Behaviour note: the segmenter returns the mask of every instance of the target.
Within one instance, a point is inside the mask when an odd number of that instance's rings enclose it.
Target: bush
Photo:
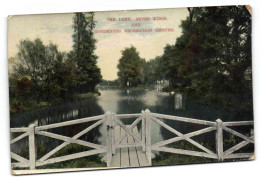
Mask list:
[[[162,92],[169,92],[173,89],[170,88],[170,86],[167,86],[162,88]]]
[[[23,102],[20,101],[16,99],[14,99],[10,104],[10,109],[11,113],[15,113],[24,111],[25,107],[24,109],[24,105]]]

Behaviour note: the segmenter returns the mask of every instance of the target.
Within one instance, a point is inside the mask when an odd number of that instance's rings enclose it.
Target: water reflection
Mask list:
[[[10,117],[10,126],[13,127],[26,127],[33,122],[37,122],[40,125],[50,124],[72,120],[80,118],[93,116],[103,114],[104,112],[102,108],[98,103],[96,98],[89,98],[84,100],[66,103],[58,104],[53,106],[31,111],[20,113],[15,114]]]
[[[183,95],[179,93],[177,93],[173,96],[175,96],[175,108],[176,110],[181,109],[185,109],[185,105]]]
[[[96,98],[91,98],[80,101],[65,103],[33,111],[22,113],[17,114],[11,117],[11,127],[27,127],[29,124],[34,123],[39,125],[43,125],[50,124],[72,120],[81,118],[94,116],[104,114],[102,107],[98,105]],[[89,126],[95,122],[88,122],[90,123],[85,123],[56,128],[47,131],[62,135],[71,137],[78,133]],[[63,142],[58,140],[36,135],[36,143],[44,145],[45,150],[49,151],[61,144]],[[80,138],[94,143],[98,143],[98,138],[101,134],[99,128],[101,127],[96,127],[89,132],[85,135]],[[28,146],[28,138],[25,138],[20,141],[12,145],[11,148],[12,152],[18,153],[22,150],[27,149],[24,147]]]

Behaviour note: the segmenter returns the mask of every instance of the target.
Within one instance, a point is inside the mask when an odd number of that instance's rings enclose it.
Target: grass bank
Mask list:
[[[35,100],[30,99],[26,100],[18,100],[14,98],[10,99],[10,110],[11,114],[14,114],[19,112],[23,112],[35,110],[61,103],[66,102],[83,100],[88,98],[100,96],[102,94],[98,91],[94,92],[90,92],[86,93],[78,94],[73,95],[71,98],[67,99],[53,99],[49,102],[43,101],[38,102]]]
[[[37,167],[36,169],[55,169],[74,168],[83,168],[102,167],[106,167],[107,165],[106,163],[101,161],[101,157],[98,155],[91,155],[93,156],[89,156],[71,160],[45,165]],[[91,150],[90,148],[76,144],[70,144],[65,147],[51,156],[49,159],[68,155],[80,152]],[[37,151],[37,159],[39,159],[47,153],[45,146],[42,144],[37,143],[36,145]],[[25,157],[23,158],[29,159],[29,147],[28,149],[27,146],[21,150],[20,156]],[[15,167],[12,169],[16,170],[29,169],[27,168],[21,168]],[[12,162],[16,162],[16,161],[12,159]]]
[[[155,157],[152,161],[153,166],[177,165],[191,164],[206,163],[213,163],[220,162],[216,159],[214,159],[201,157],[186,155],[168,153],[164,152],[160,152],[160,154]],[[186,150],[197,151],[201,152],[203,151],[185,141],[181,141],[168,146],[170,148],[181,149]],[[224,148],[228,149],[241,142],[242,141],[235,138],[230,138],[228,139],[227,139],[223,142],[224,146]],[[236,151],[235,153],[245,153],[254,152],[254,146],[253,144],[249,144],[243,148]],[[215,144],[213,143],[204,143],[200,142],[203,146],[212,151],[215,152]],[[249,160],[249,158],[240,158],[238,159],[227,159],[223,161],[225,162],[232,162]]]

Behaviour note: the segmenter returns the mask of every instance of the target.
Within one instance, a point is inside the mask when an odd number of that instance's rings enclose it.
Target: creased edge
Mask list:
[[[13,170],[11,170],[11,174],[14,175],[19,175]]]
[[[249,159],[250,160],[255,160],[255,151],[253,154]]]
[[[246,8],[250,14],[251,16],[252,14],[252,9],[250,5],[245,5]]]

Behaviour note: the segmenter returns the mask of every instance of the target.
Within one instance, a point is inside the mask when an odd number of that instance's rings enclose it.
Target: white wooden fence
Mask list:
[[[59,123],[41,126],[30,125],[28,128],[11,128],[11,133],[18,132],[24,132],[23,134],[11,140],[11,144],[12,144],[28,136],[29,136],[29,159],[26,159],[12,152],[11,153],[11,158],[19,162],[17,163],[12,163],[12,167],[29,167],[30,169],[34,169],[38,166],[46,165],[69,160],[88,156],[102,153],[106,153],[106,147],[101,145],[81,140],[79,138],[88,132],[92,129],[100,125],[106,121],[105,115],[96,116],[87,118],[80,119]],[[35,135],[40,135],[64,141],[63,143],[49,152],[39,159],[37,161],[36,156]],[[96,121],[96,122],[82,131],[72,137],[69,137],[45,131],[46,130],[61,127],[78,124],[89,122]],[[59,157],[51,158],[50,157],[57,152],[66,146],[72,143],[82,145],[88,147],[93,148],[93,150],[77,153]]]
[[[240,158],[250,158],[254,153],[233,153],[250,143],[254,143],[254,136],[248,137],[228,127],[233,126],[246,126],[253,125],[253,121],[223,122],[219,119],[214,122],[182,117],[152,113],[148,110],[135,114],[115,114],[108,112],[103,115],[91,117],[53,124],[40,126],[30,125],[29,127],[17,128],[11,128],[11,133],[23,133],[10,141],[12,144],[28,136],[29,138],[29,160],[11,151],[11,158],[19,162],[12,163],[12,167],[27,167],[31,169],[34,169],[39,166],[70,160],[103,153],[106,153],[106,158],[107,166],[110,167],[112,158],[115,153],[117,148],[130,147],[142,147],[142,151],[145,152],[149,165],[152,165],[152,151],[158,151],[179,154],[203,157],[215,159],[222,161],[225,159]],[[36,159],[36,154],[35,135],[40,135],[64,141],[63,143],[52,150],[39,159]],[[81,140],[79,138],[90,131],[90,130],[103,124],[106,123],[107,131],[106,145],[105,146]],[[61,127],[83,123],[95,121],[96,122],[72,137],[65,136],[46,131],[46,130]],[[178,136],[173,138],[152,144],[151,137],[151,122],[153,121]],[[178,121],[195,124],[205,125],[209,127],[203,129],[185,134],[183,134],[165,123],[164,121]],[[214,130],[216,134],[216,153],[210,150],[192,139],[191,138]],[[52,155],[71,143],[82,145],[94,149],[83,152],[76,153],[59,157],[50,158]],[[228,132],[243,139],[242,142],[223,152],[223,130]],[[185,140],[202,150],[203,151],[195,151],[165,147],[169,144],[181,140]],[[125,132],[120,138],[116,140],[114,132],[115,126],[119,126],[123,128]],[[132,130],[140,123],[141,125],[141,136],[139,137],[134,134]],[[129,127],[123,124],[121,120],[125,118],[133,118],[135,119]],[[128,135],[133,136],[134,142],[128,143],[122,140]]]
[[[207,121],[189,118],[179,117],[153,113],[148,113],[149,119],[151,119],[155,122],[159,124],[177,136],[173,138],[156,143],[151,145],[151,150],[158,151],[173,153],[187,155],[203,157],[215,159],[218,159],[218,161],[223,161],[224,159],[243,158],[249,158],[253,156],[253,152],[251,153],[233,153],[250,143],[254,143],[254,136],[249,137],[229,128],[231,126],[246,126],[253,125],[253,121],[224,122],[219,119],[216,120],[216,122]],[[196,124],[204,125],[209,126],[197,131],[191,132],[186,134],[182,134],[182,133],[169,126],[162,121],[162,119],[166,121],[178,121]],[[216,136],[215,140],[216,144],[216,152],[212,151],[195,141],[190,138],[196,136],[206,133],[210,132],[215,130]],[[223,152],[223,130],[228,132],[243,139],[243,141]],[[187,150],[171,148],[165,147],[165,145],[176,142],[181,140],[185,140],[202,150],[202,152]],[[152,152],[146,152],[149,154]]]

